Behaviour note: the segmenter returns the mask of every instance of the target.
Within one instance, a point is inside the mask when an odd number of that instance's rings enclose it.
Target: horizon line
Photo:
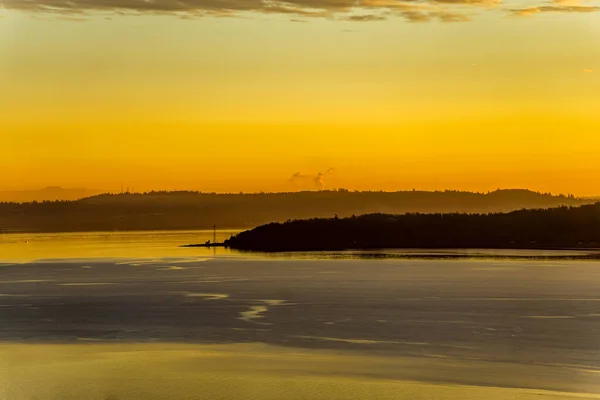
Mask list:
[[[494,190],[482,191],[476,191],[453,189],[439,189],[431,190],[419,189],[387,190],[353,190],[342,188],[287,191],[254,191],[246,192],[242,191],[236,192],[231,191],[227,192],[207,191],[187,189],[167,190],[133,191],[114,192],[97,190],[82,188],[64,188],[57,186],[50,186],[43,189],[18,190],[2,191],[0,193],[29,192],[33,193],[42,191],[48,188],[58,189],[67,191],[72,190],[84,190],[98,192],[95,194],[73,199],[48,199],[19,201],[13,200],[0,200],[0,203],[15,203],[19,204],[62,201],[67,202],[72,202],[104,196],[127,196],[136,195],[138,196],[156,194],[184,194],[182,193],[217,196],[267,195],[310,193],[384,193],[388,194],[407,193],[459,193],[479,195],[488,195],[500,192],[523,192],[554,197],[563,197],[578,200],[596,200],[600,199],[600,195],[577,196],[571,193],[559,193],[545,192],[522,188],[499,188]]]

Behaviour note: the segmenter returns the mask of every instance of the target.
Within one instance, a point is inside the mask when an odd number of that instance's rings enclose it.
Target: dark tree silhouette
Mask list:
[[[523,210],[506,213],[478,214],[417,214],[394,215],[388,214],[370,214],[357,217],[298,220],[285,223],[272,223],[235,235],[224,243],[229,247],[242,250],[267,251],[291,251],[402,248],[595,248],[600,247],[600,203],[578,207],[563,207],[541,210]]]

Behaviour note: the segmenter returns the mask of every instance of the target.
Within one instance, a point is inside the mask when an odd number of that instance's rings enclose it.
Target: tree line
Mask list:
[[[522,210],[506,213],[475,214],[453,213],[435,213],[431,214],[411,213],[403,215],[373,214],[343,218],[319,218],[288,221],[284,223],[272,223],[238,234],[227,241],[226,246],[241,250],[266,251],[303,251],[400,248],[515,248],[520,249],[583,248],[598,248],[600,244],[600,203],[576,207],[559,207],[550,209]]]

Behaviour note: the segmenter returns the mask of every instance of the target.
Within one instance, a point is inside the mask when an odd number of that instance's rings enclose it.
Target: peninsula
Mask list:
[[[575,207],[561,207],[548,209],[522,210],[507,213],[469,214],[464,213],[430,214],[413,213],[401,215],[383,214],[371,214],[341,218],[318,218],[266,224],[240,233],[225,241],[224,245],[233,249],[269,252],[296,251],[324,251],[362,249],[408,248],[479,248],[502,249],[587,249],[600,247],[600,203]]]

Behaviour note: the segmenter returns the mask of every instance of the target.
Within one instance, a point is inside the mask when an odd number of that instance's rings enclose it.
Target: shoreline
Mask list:
[[[326,251],[320,252],[265,252],[239,251],[242,253],[248,253],[257,255],[266,254],[274,258],[298,258],[302,259],[306,258],[325,259],[364,259],[411,260],[466,260],[470,259],[477,260],[488,260],[521,261],[525,260],[538,261],[600,261],[600,254],[572,255],[510,255],[478,254],[405,254],[383,253],[354,253],[350,250],[347,252],[330,252]]]

